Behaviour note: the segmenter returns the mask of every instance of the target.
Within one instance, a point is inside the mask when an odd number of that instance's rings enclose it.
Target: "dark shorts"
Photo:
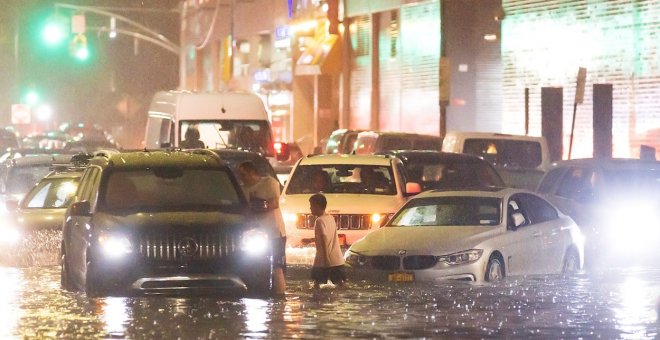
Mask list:
[[[276,238],[272,240],[272,246],[273,264],[275,268],[281,268],[286,269],[286,256],[285,252],[286,246],[286,237],[282,237],[280,238]]]
[[[325,284],[329,279],[334,284],[346,281],[346,276],[343,265],[338,266],[330,267],[312,267],[311,277],[316,283],[321,284]]]

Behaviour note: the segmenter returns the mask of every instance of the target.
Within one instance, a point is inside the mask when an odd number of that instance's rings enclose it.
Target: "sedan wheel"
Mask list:
[[[564,260],[563,266],[562,269],[562,273],[574,273],[580,270],[580,261],[579,257],[577,253],[574,249],[569,249],[566,254]]]
[[[486,270],[485,280],[490,282],[491,281],[498,281],[505,277],[505,271],[503,262],[500,257],[496,256],[491,256],[488,263]]]

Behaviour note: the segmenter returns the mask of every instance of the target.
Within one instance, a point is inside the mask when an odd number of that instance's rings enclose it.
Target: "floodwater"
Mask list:
[[[9,261],[5,258],[0,269],[0,338],[47,338],[178,339],[289,338],[321,339],[340,338],[445,338],[477,339],[486,338],[551,338],[658,339],[658,315],[656,309],[660,299],[660,268],[643,267],[586,272],[570,276],[559,275],[509,278],[497,283],[480,285],[462,282],[394,284],[351,281],[347,289],[339,289],[327,284],[317,291],[312,289],[308,277],[313,253],[311,249],[292,249],[288,252],[287,291],[284,298],[169,298],[161,297],[88,299],[85,294],[62,291],[59,285],[60,278],[55,256],[32,256],[20,261]],[[54,243],[45,248],[58,248],[57,235],[46,235],[42,244]]]

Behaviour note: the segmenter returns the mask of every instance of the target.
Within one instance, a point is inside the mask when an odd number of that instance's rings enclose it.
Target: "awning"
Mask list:
[[[317,39],[307,46],[296,62],[294,73],[296,75],[338,75],[341,69],[340,50],[337,46],[338,35],[333,34],[329,34],[320,39]]]

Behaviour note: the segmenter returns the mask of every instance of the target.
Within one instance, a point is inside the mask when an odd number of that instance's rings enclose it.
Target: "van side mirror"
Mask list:
[[[413,182],[407,182],[406,185],[406,196],[412,196],[418,194],[423,190],[421,190],[421,186],[419,183]]]
[[[76,202],[71,205],[70,210],[70,215],[73,216],[91,216],[91,206],[89,201],[79,201],[81,202]]]

